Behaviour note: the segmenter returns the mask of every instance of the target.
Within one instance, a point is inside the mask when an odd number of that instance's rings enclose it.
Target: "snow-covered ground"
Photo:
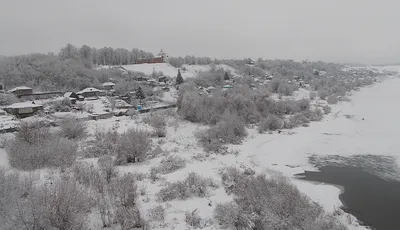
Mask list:
[[[150,75],[154,72],[162,72],[166,76],[173,78],[177,76],[178,69],[181,69],[181,74],[184,79],[189,78],[195,77],[198,72],[207,71],[211,69],[211,65],[184,65],[180,68],[173,67],[173,66],[168,63],[156,63],[152,64],[141,64],[127,65],[123,65],[124,68],[129,71],[140,72]],[[220,65],[216,65],[216,69],[221,68],[225,71],[231,72],[235,76],[240,76],[235,73],[235,69],[226,65],[222,64]],[[102,66],[98,68],[109,68],[109,66]]]
[[[138,201],[140,208],[144,215],[151,208],[158,204],[155,195],[166,181],[170,182],[184,179],[192,171],[220,182],[219,170],[226,166],[232,166],[244,168],[250,167],[259,173],[265,173],[270,176],[277,175],[287,176],[302,192],[321,205],[330,213],[342,205],[338,197],[340,188],[330,185],[320,184],[298,180],[292,175],[315,169],[307,160],[310,155],[333,155],[350,156],[356,154],[369,154],[394,156],[400,165],[400,133],[400,122],[397,122],[400,112],[397,102],[400,95],[400,79],[392,77],[382,82],[353,93],[350,102],[341,102],[333,108],[332,113],[326,116],[323,121],[313,123],[308,127],[297,128],[292,130],[286,130],[279,134],[260,134],[254,129],[249,130],[249,135],[241,145],[229,145],[229,150],[237,150],[237,154],[218,155],[214,154],[207,154],[198,146],[194,135],[195,131],[204,128],[200,125],[170,118],[166,138],[162,141],[153,141],[167,154],[178,155],[186,159],[187,163],[185,168],[166,175],[162,175],[162,179],[156,182],[152,182],[148,179],[138,182],[140,187],[146,185],[149,192]],[[209,198],[194,198],[186,200],[175,200],[163,204],[166,209],[166,218],[164,227],[151,226],[155,228],[176,229],[185,229],[184,219],[185,211],[192,211],[196,208],[202,218],[211,218],[215,205],[210,208],[209,203],[216,204],[233,199],[225,193],[221,186],[219,189],[211,189]],[[89,131],[90,135],[97,129],[106,129],[114,128],[122,133],[129,128],[152,129],[140,120],[149,114],[141,114],[133,119],[129,117],[115,117],[108,119],[88,122]],[[139,172],[148,173],[151,167],[158,165],[163,156],[158,157],[141,163],[132,164],[118,168],[121,173],[132,172]],[[172,67],[159,64],[133,65],[143,70],[135,69],[129,70],[145,72],[147,67],[150,75],[154,70],[150,65],[161,67],[155,71],[162,71],[175,77],[177,72],[172,72]],[[103,110],[105,103],[100,100],[91,102],[94,111]],[[4,150],[0,150],[0,166],[7,165],[7,158]],[[308,98],[308,91],[300,90],[293,98]],[[174,91],[164,93],[164,100],[174,100]],[[367,229],[354,222],[349,225],[349,229]],[[345,214],[341,217],[343,221],[348,220]]]

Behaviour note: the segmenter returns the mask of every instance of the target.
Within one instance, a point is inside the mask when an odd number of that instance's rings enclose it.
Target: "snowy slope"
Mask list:
[[[144,64],[126,65],[122,66],[129,71],[141,72],[150,75],[154,72],[162,72],[166,76],[173,78],[177,76],[178,70],[179,68],[174,67],[168,63],[155,63],[153,64]],[[212,67],[209,65],[183,65],[181,69],[181,73],[184,79],[189,78],[195,77],[198,72],[205,71],[209,71]],[[216,69],[221,68],[225,70],[223,71],[228,71],[237,76],[239,76],[235,73],[235,69],[229,66],[221,64],[222,65],[216,65]],[[107,66],[102,66],[98,68],[110,68]]]

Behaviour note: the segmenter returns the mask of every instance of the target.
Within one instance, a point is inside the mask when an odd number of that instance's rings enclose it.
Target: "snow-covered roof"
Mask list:
[[[69,97],[74,93],[72,92],[67,92],[62,96],[65,97]]]
[[[18,86],[20,87],[16,87],[8,91],[10,92],[14,92],[20,90],[32,90],[32,88],[24,86]]]
[[[43,107],[43,105],[37,104],[32,104],[32,102],[23,102],[19,103],[15,103],[4,108],[15,109],[21,108],[34,107]]]
[[[101,85],[103,86],[115,86],[116,84],[112,82],[106,82]]]
[[[86,88],[81,91],[77,92],[77,94],[81,94],[89,92],[100,92],[100,90],[92,87],[87,87],[89,88]]]

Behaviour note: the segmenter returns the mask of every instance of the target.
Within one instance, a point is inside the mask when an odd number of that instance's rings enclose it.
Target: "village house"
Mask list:
[[[28,117],[33,115],[37,112],[43,110],[43,105],[35,104],[35,102],[31,101],[33,102],[29,102],[15,103],[4,108],[4,110],[8,113],[16,116],[19,118],[23,118]]]
[[[59,97],[63,95],[63,93],[59,91],[54,91],[50,92],[34,92],[30,94],[22,95],[18,96],[22,99],[25,100],[35,100],[46,99],[50,98]]]
[[[101,87],[103,90],[109,90],[107,91],[113,90],[116,84],[112,82],[106,82],[102,84]]]
[[[97,99],[101,94],[101,91],[98,89],[91,87],[87,88],[86,88],[76,93],[78,95],[80,95],[87,99],[91,99],[93,98]]]
[[[29,95],[31,95],[33,93],[33,89],[29,87],[23,86],[18,86],[20,87],[16,87],[8,91],[8,92],[13,94],[17,96],[18,97]]]

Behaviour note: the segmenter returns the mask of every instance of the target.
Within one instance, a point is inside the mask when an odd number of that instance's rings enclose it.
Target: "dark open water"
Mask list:
[[[365,225],[370,226],[378,230],[400,230],[400,182],[396,180],[388,178],[382,179],[384,177],[375,175],[373,170],[366,170],[367,168],[360,165],[349,164],[343,163],[339,166],[336,161],[331,167],[326,161],[321,168],[319,167],[320,172],[314,172],[306,171],[305,173],[296,175],[302,179],[310,181],[322,182],[332,184],[343,186],[345,191],[339,196],[344,205],[344,210],[352,214]],[[381,171],[385,168],[383,164],[378,167],[380,172],[378,175],[386,175]],[[386,170],[394,170],[388,166]],[[373,164],[375,168],[378,163]],[[371,163],[369,158],[368,162]]]

